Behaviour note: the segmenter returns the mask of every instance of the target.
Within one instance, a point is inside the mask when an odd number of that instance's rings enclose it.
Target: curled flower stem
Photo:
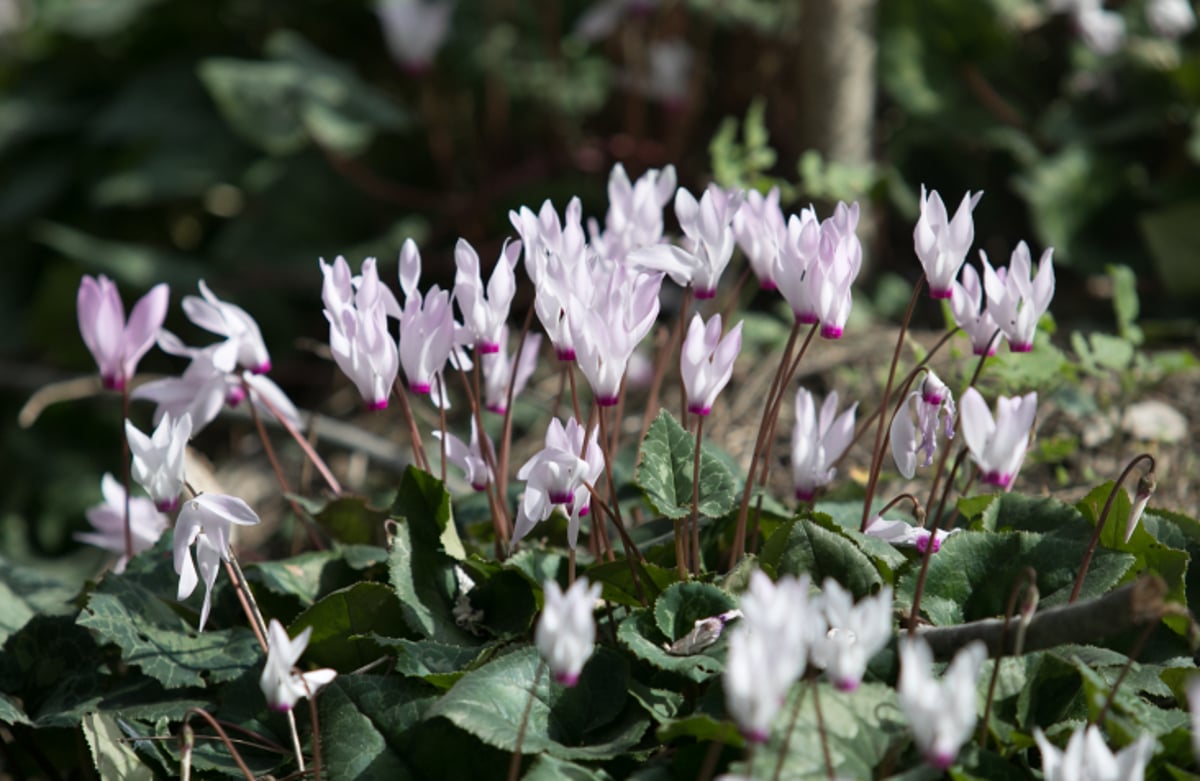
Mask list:
[[[882,517],[890,509],[901,502],[907,500],[912,504],[914,519],[918,521],[919,526],[923,528],[926,517],[926,512],[924,508],[917,498],[912,493],[901,493],[887,502],[873,517]]]
[[[1025,567],[1010,591],[1005,613],[1001,637],[1001,647],[1003,648],[1006,642],[1013,613],[1016,608],[1017,600],[1023,592],[1036,604],[1037,592],[1037,572],[1031,567]],[[990,722],[990,713],[993,702],[1000,669],[1004,657],[1002,653],[995,658],[982,718],[980,723],[978,739],[980,748],[986,748]],[[1013,656],[1020,656],[1022,649],[1023,631],[1018,636],[1017,647],[1013,651]],[[1032,618],[1031,612],[1028,618]]]
[[[188,709],[184,716],[183,727],[188,730],[188,722],[193,715],[197,715],[207,722],[214,730],[222,741],[230,751],[233,759],[248,781],[255,781],[255,777],[218,721],[206,711],[200,708],[193,707]]]
[[[125,496],[123,513],[125,554],[127,560],[132,560],[134,555],[131,522],[131,462],[130,448],[126,424],[129,419],[131,394],[130,396],[129,381],[122,381],[122,421],[121,425],[123,478]]]
[[[1079,572],[1073,586],[1069,602],[1074,602],[1078,597],[1102,532],[1114,501],[1124,482],[1135,466],[1145,461],[1149,464],[1144,474],[1154,473],[1156,464],[1155,459],[1149,453],[1141,453],[1133,458],[1125,467],[1115,482],[1097,519],[1094,531],[1083,558]]]
[[[923,555],[921,567],[914,590],[913,603],[908,624],[908,633],[910,637],[914,636],[917,628],[920,603],[923,593],[929,567],[935,547],[934,543],[938,531],[941,525],[940,520],[942,510],[945,500],[944,493],[942,504],[934,517],[929,544],[927,544]],[[947,485],[951,485],[967,451],[965,447],[961,447],[952,467],[948,480]]]
[[[925,275],[923,274],[914,286],[909,304],[900,328],[879,410],[887,410],[900,354],[919,294],[925,282]],[[883,458],[884,419],[881,414],[876,430],[876,435],[871,464],[863,505],[861,528],[865,527],[870,517],[870,509],[876,488]]]
[[[744,555],[750,497],[754,487],[758,457],[763,447],[769,423],[771,404],[781,385],[783,376],[788,366],[802,323],[795,321],[791,330],[773,381],[768,393],[755,443],[752,449],[736,524],[730,562],[733,567]]]
[[[253,407],[253,401],[258,400],[277,419],[280,424],[296,442],[321,475],[334,495],[339,497],[343,493],[341,485],[333,475],[328,466],[315,450],[309,442],[266,396],[262,394],[251,395],[251,389],[246,385],[247,398],[251,401],[251,407]]]
[[[518,729],[516,741],[509,768],[508,781],[517,781],[520,775],[522,755],[521,753],[531,711],[541,677],[546,666],[544,662],[539,658],[538,664]]]

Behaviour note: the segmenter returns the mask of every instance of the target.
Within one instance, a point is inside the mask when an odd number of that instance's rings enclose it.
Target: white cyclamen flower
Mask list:
[[[171,511],[177,509],[184,482],[184,456],[188,440],[191,434],[192,422],[189,414],[185,413],[174,421],[169,414],[165,414],[150,437],[146,436],[129,421],[125,423],[126,434],[132,456],[132,476],[150,495],[159,511]]]
[[[439,49],[448,35],[454,4],[446,0],[435,0],[431,3],[424,0],[379,0],[376,5],[376,11],[381,23],[386,43],[392,58],[406,70],[415,75],[422,74],[430,68]]]
[[[918,452],[924,454],[921,466],[930,466],[936,447],[940,420],[945,412],[945,438],[953,439],[955,407],[952,395],[947,386],[930,370],[923,381],[920,389],[912,392],[892,420],[889,438],[892,454],[898,470],[907,479],[911,479],[915,473]],[[915,408],[915,426],[911,411]]]
[[[122,573],[128,563],[125,540],[125,519],[126,493],[122,484],[107,472],[102,479],[101,487],[103,502],[86,509],[85,516],[95,531],[75,533],[75,539],[121,555],[114,566],[114,572]],[[168,518],[157,510],[152,501],[143,497],[130,497],[129,502],[129,517],[132,552],[136,554],[153,547],[167,527]]]
[[[271,367],[270,358],[260,330],[255,320],[241,307],[218,299],[201,279],[199,286],[202,297],[186,296],[182,301],[182,306],[189,319],[198,326],[212,333],[225,337],[237,344],[237,362],[243,367],[257,374],[267,373]]]
[[[883,540],[897,547],[915,547],[919,553],[924,553],[932,537],[933,543],[933,553],[937,553],[946,539],[953,534],[958,533],[962,529],[954,529],[949,531],[938,529],[935,534],[926,529],[917,527],[902,520],[888,520],[876,515],[868,523],[866,534]]]
[[[446,432],[446,460],[463,470],[468,481],[476,491],[484,491],[492,481],[492,473],[487,464],[475,418],[470,418],[471,436],[469,445],[453,434]],[[432,431],[433,436],[440,440],[442,436],[442,431]],[[493,445],[485,433],[486,446],[491,450]]]
[[[1197,24],[1196,17],[1189,0],[1149,0],[1146,6],[1146,15],[1149,25],[1158,35],[1169,38],[1179,38],[1193,31]]]
[[[849,446],[853,435],[857,401],[839,415],[837,415],[838,396],[835,390],[827,396],[818,416],[813,395],[802,387],[797,390],[795,401],[796,419],[793,431],[791,455],[796,498],[802,501],[812,501],[818,489],[832,481],[836,473],[833,463],[838,460]]]
[[[932,297],[936,299],[951,299],[953,284],[974,240],[974,228],[972,212],[982,196],[982,192],[972,194],[968,191],[964,196],[953,218],[949,218],[946,207],[936,190],[926,192],[922,184],[920,198],[920,216],[914,230],[914,243],[915,251],[924,269]]]
[[[481,355],[500,351],[505,334],[504,327],[516,289],[514,268],[522,248],[521,241],[506,242],[485,289],[482,279],[480,259],[473,247],[464,239],[460,238],[455,249],[456,271],[454,295],[464,319],[464,325],[471,337],[471,343]]]
[[[892,610],[893,594],[891,586],[886,586],[873,596],[867,597],[855,604],[851,594],[835,580],[827,577],[822,586],[822,594],[812,605],[824,615],[827,631],[813,640],[810,656],[812,663],[825,671],[836,687],[842,691],[853,691],[859,686],[868,663],[875,654],[883,648],[892,637]]]
[[[594,606],[601,593],[601,583],[589,584],[586,577],[581,577],[564,593],[556,581],[547,580],[544,585],[544,608],[535,632],[535,642],[539,652],[550,668],[557,682],[568,687],[575,685],[585,664],[593,652],[595,637]]]
[[[1065,750],[1060,751],[1048,740],[1039,727],[1033,730],[1041,755],[1044,781],[1142,781],[1147,763],[1155,750],[1155,738],[1144,732],[1137,740],[1115,755],[1106,745],[1098,727],[1094,725],[1079,726],[1073,733]]]
[[[973,354],[978,355],[994,355],[998,344],[1002,340],[1003,332],[997,335],[998,326],[989,308],[985,307],[983,285],[978,274],[973,266],[964,265],[962,269],[961,280],[954,282],[950,304],[955,322],[971,339]]]
[[[970,738],[977,721],[977,679],[988,652],[982,641],[976,640],[959,650],[940,681],[934,679],[932,673],[932,653],[925,639],[904,637],[899,641],[900,671],[898,686],[899,704],[911,727],[917,746],[928,763],[943,771],[952,766],[962,745]]]
[[[989,310],[1006,337],[1012,352],[1028,352],[1032,349],[1038,321],[1048,309],[1055,291],[1055,279],[1052,260],[1053,248],[1047,248],[1040,258],[1036,277],[1032,272],[1032,261],[1028,246],[1022,240],[1012,252],[1007,272],[1002,277],[988,262],[986,254],[981,251],[984,268],[984,285],[987,293]]]
[[[961,417],[964,437],[972,459],[979,468],[982,482],[1006,490],[1010,489],[1024,459],[1037,410],[1037,395],[1035,391],[1020,397],[998,397],[996,405],[996,414],[994,418],[982,396],[975,388],[969,388],[961,397]]]
[[[681,375],[686,393],[689,413],[706,416],[710,413],[716,397],[731,378],[734,364],[740,350],[742,325],[741,321],[722,338],[722,320],[719,314],[713,316],[706,325],[700,315],[696,313],[691,322],[681,350]]]
[[[260,687],[270,707],[277,711],[289,711],[299,699],[312,695],[335,678],[337,674],[334,670],[325,668],[299,674],[293,670],[306,647],[312,632],[311,626],[305,628],[297,638],[291,640],[279,620],[272,619],[268,628],[268,654],[260,680]]]
[[[184,600],[193,592],[200,579],[197,575],[197,565],[206,586],[206,592],[200,616],[199,630],[203,631],[211,606],[211,593],[221,560],[230,561],[230,543],[233,525],[256,525],[260,517],[242,500],[232,496],[206,493],[184,502],[176,522],[173,545],[175,570],[180,577],[177,599]],[[195,565],[192,558],[190,547],[194,542],[197,548]]]

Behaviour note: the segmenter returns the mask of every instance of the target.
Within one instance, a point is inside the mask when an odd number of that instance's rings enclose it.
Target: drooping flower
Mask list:
[[[446,457],[448,461],[462,469],[467,480],[476,491],[484,491],[492,481],[492,474],[485,457],[475,418],[470,418],[471,436],[469,446],[452,433],[446,433]],[[439,440],[443,437],[441,430],[434,430],[432,435]],[[487,446],[491,451],[492,445],[488,438]]]
[[[537,214],[526,207],[509,213],[510,221],[520,234],[524,250],[525,268],[535,287],[534,309],[561,361],[575,360],[572,326],[578,307],[575,302],[582,302],[582,309],[589,308],[593,297],[591,276],[587,266],[588,246],[582,224],[582,203],[577,197],[569,202],[561,223],[551,201],[546,200]]]
[[[456,272],[454,292],[455,299],[463,315],[464,325],[471,337],[471,343],[480,354],[497,353],[501,348],[505,324],[516,289],[514,268],[521,251],[521,242],[506,242],[486,287],[486,296],[481,274],[480,259],[472,246],[464,239],[460,238],[455,248]]]
[[[564,593],[555,580],[547,580],[544,585],[544,607],[535,632],[535,642],[539,652],[545,660],[557,682],[568,687],[574,686],[594,649],[595,633],[594,606],[601,593],[601,583],[589,584],[586,577],[581,577]]]
[[[735,243],[732,227],[732,220],[741,202],[741,194],[731,195],[713,183],[706,189],[699,201],[684,188],[677,190],[675,198],[675,212],[685,236],[686,248],[665,244],[658,244],[634,250],[629,256],[630,263],[648,270],[665,272],[680,286],[692,285],[697,300],[714,298],[719,279],[731,259]]]
[[[1074,23],[1084,44],[1097,55],[1110,56],[1117,53],[1124,45],[1126,37],[1126,27],[1124,19],[1119,12],[1103,8],[1098,0],[1084,0],[1077,4],[1073,16]]]
[[[202,279],[198,284],[202,297],[185,296],[181,302],[185,313],[194,324],[210,332],[226,338],[237,345],[237,363],[255,374],[262,374],[270,371],[271,365],[269,354],[256,321],[241,307],[218,299]]]
[[[1146,765],[1154,752],[1156,741],[1152,735],[1144,733],[1134,742],[1115,755],[1106,745],[1098,727],[1093,724],[1076,728],[1068,742],[1067,748],[1061,751],[1050,742],[1040,728],[1035,728],[1033,733],[1041,754],[1043,775],[1046,781],[1143,781]]]
[[[1006,490],[1010,489],[1023,461],[1029,444],[1031,429],[1036,415],[1037,395],[1035,391],[1020,397],[998,397],[994,419],[982,396],[973,388],[969,388],[961,398],[961,417],[964,437],[972,459],[979,468],[982,482]]]
[[[299,699],[311,696],[334,679],[337,674],[334,670],[326,668],[300,673],[295,672],[294,668],[306,648],[312,633],[312,626],[307,627],[294,639],[290,639],[286,630],[278,620],[271,619],[268,629],[268,652],[264,668],[260,678],[260,687],[270,707],[277,711],[290,711]]]
[[[703,416],[709,415],[716,397],[728,382],[732,375],[733,365],[740,351],[742,322],[738,323],[731,331],[722,338],[722,320],[719,314],[713,316],[706,325],[700,315],[696,313],[691,322],[681,350],[681,375],[686,393],[689,412]]]
[[[974,355],[994,355],[998,344],[1004,334],[997,335],[998,327],[989,307],[985,306],[983,286],[978,274],[972,265],[963,265],[960,281],[953,282],[953,293],[950,299],[950,305],[955,322],[970,338]]]
[[[387,316],[400,317],[400,308],[393,294],[380,282],[375,258],[367,258],[363,263],[361,276],[352,279],[345,259],[339,255],[331,266],[320,260],[324,280],[322,296],[326,306],[324,313],[330,324],[330,348],[336,363],[360,391],[370,410],[386,409],[391,390],[399,371],[399,356],[397,343],[388,329]]]
[[[545,438],[545,447],[526,462],[518,472],[518,479],[526,481],[525,492],[518,509],[511,542],[514,546],[538,523],[548,518],[556,505],[564,506],[569,515],[568,530],[568,543],[573,549],[577,542],[580,516],[587,507],[581,495],[596,480],[603,468],[603,455],[598,443],[598,427],[593,427],[586,449],[583,444],[584,428],[572,417],[565,428],[556,417],[549,424]]]
[[[177,508],[184,481],[184,455],[192,427],[191,416],[186,413],[174,420],[168,415],[164,415],[149,438],[129,421],[125,422],[126,433],[132,456],[132,476],[150,495],[158,510],[166,512]]]
[[[1151,470],[1141,477],[1138,482],[1135,494],[1127,520],[1124,541],[1129,542],[1144,512],[1147,505],[1157,486],[1155,471]]]
[[[180,576],[177,599],[183,600],[190,596],[199,582],[197,566],[206,586],[206,592],[201,611],[198,629],[202,631],[207,619],[211,605],[211,592],[216,579],[220,561],[230,561],[231,527],[235,525],[255,525],[260,522],[257,514],[241,499],[226,495],[204,493],[184,502],[176,522],[173,546],[175,571]],[[194,565],[190,548],[192,544],[196,544],[196,560]]]
[[[501,328],[500,351],[479,356],[483,375],[484,404],[486,409],[501,416],[506,413],[509,394],[509,384],[512,383],[512,395],[514,399],[522,392],[535,370],[543,335],[534,333],[526,334],[519,356],[510,356],[507,349],[508,330],[506,326]]]
[[[744,736],[752,742],[761,743],[769,739],[772,723],[792,685],[804,671],[813,638],[825,631],[821,614],[810,607],[808,596],[810,581],[807,573],[798,579],[787,576],[774,583],[760,570],[751,575],[750,588],[739,598],[742,620],[730,635],[723,681],[727,709]]]
[[[796,420],[793,430],[791,456],[796,498],[802,501],[812,501],[817,489],[826,485],[833,480],[836,470],[833,466],[849,446],[853,435],[857,402],[838,415],[838,396],[835,390],[827,396],[818,415],[812,394],[802,387],[797,390],[795,401]]]
[[[123,572],[128,563],[125,541],[125,521],[126,493],[122,484],[107,472],[102,478],[101,487],[103,502],[86,509],[85,516],[95,531],[74,533],[75,539],[121,555],[113,567],[116,573]],[[132,550],[135,555],[152,547],[158,540],[167,527],[168,519],[154,505],[152,500],[142,497],[129,497],[129,516]]]
[[[126,323],[123,305],[116,285],[103,274],[95,278],[85,275],[81,280],[77,296],[77,317],[81,335],[98,366],[104,387],[119,390],[135,375],[137,364],[154,343],[165,319],[170,290],[166,284],[157,284],[135,304]]]
[[[618,401],[621,383],[633,351],[654,325],[659,309],[659,296],[662,274],[647,274],[619,264],[607,264],[606,268],[598,270],[598,281],[591,307],[584,309],[584,302],[576,301],[577,316],[572,313],[571,328],[578,365],[588,379],[597,403],[602,406],[614,406]]]
[[[1173,39],[1182,37],[1196,28],[1197,22],[1196,17],[1189,0],[1149,0],[1146,6],[1146,17],[1151,29],[1160,36]]]
[[[748,190],[744,201],[734,217],[732,226],[736,240],[746,257],[763,290],[776,290],[775,272],[777,257],[787,238],[788,229],[779,203],[781,190],[776,185],[765,196],[756,190]]]
[[[823,615],[827,629],[824,633],[813,638],[810,659],[814,666],[824,669],[836,688],[842,691],[853,691],[859,686],[868,663],[875,654],[883,648],[892,637],[892,587],[886,586],[873,596],[866,597],[855,604],[851,594],[835,580],[827,577],[822,585],[822,592],[812,605]]]
[[[941,770],[946,770],[953,764],[960,749],[973,732],[977,721],[976,690],[979,673],[988,654],[983,641],[975,640],[959,650],[940,681],[934,679],[932,673],[933,654],[924,638],[906,637],[899,640],[900,672],[898,687],[899,704],[911,727],[917,746],[928,763]]]
[[[607,188],[609,204],[603,233],[594,219],[588,222],[592,249],[601,257],[614,262],[623,262],[628,254],[638,248],[660,243],[663,235],[663,209],[675,193],[677,184],[675,168],[669,165],[661,169],[648,169],[635,183],[631,182],[623,166],[617,162],[611,171]]]
[[[920,216],[914,229],[914,243],[915,251],[924,269],[932,297],[936,299],[947,299],[952,297],[952,286],[975,238],[972,212],[982,196],[981,192],[972,195],[969,191],[965,194],[953,218],[949,218],[945,205],[936,190],[926,191],[922,184],[920,198]]]
[[[1040,258],[1036,277],[1032,273],[1032,262],[1028,246],[1022,240],[1013,251],[1007,271],[1002,277],[989,265],[986,254],[981,252],[984,266],[984,285],[987,292],[989,310],[1004,333],[1013,352],[1031,352],[1038,322],[1049,307],[1055,291],[1055,279],[1052,260],[1053,248],[1047,248]]]
[[[454,3],[447,0],[378,0],[375,11],[379,17],[388,49],[393,59],[408,72],[415,75],[423,74],[430,69],[438,51],[448,35]]]
[[[918,453],[925,453],[921,466],[930,466],[936,448],[939,426],[944,412],[944,436],[948,439],[953,438],[955,406],[949,388],[930,370],[924,378],[920,389],[911,392],[894,417],[890,429],[890,446],[898,471],[907,479],[911,479],[916,470]],[[915,409],[916,424],[912,416]]]
[[[444,404],[444,400],[434,387],[456,347],[455,323],[449,291],[443,291],[436,285],[425,295],[415,294],[405,303],[400,322],[399,351],[400,362],[412,392],[426,394],[434,393],[434,403]]]
[[[935,534],[926,529],[915,526],[903,520],[888,520],[876,515],[868,523],[866,534],[883,540],[897,547],[915,547],[919,553],[923,554],[932,539],[934,554],[939,551],[946,538],[962,530],[957,528],[949,531],[938,529]]]

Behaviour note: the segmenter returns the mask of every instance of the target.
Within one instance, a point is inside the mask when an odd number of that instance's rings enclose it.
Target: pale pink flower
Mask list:
[[[1146,6],[1146,17],[1150,26],[1158,35],[1173,39],[1182,37],[1196,28],[1197,22],[1196,17],[1189,0],[1149,0]]]
[[[920,196],[920,216],[914,230],[914,243],[915,251],[924,269],[931,296],[936,299],[947,299],[952,297],[952,286],[974,240],[974,228],[972,212],[983,193],[965,194],[953,218],[949,218],[945,205],[936,190],[927,192],[922,184]]]
[[[257,323],[243,308],[218,299],[201,279],[199,286],[202,297],[185,296],[182,301],[182,307],[191,321],[198,326],[210,332],[224,337],[237,345],[237,362],[243,367],[258,375],[270,371],[271,365],[270,358]]]
[[[85,275],[81,280],[77,296],[77,317],[82,338],[96,361],[105,388],[121,390],[136,372],[137,364],[154,343],[165,318],[169,297],[169,287],[165,284],[157,284],[135,304],[126,323],[123,305],[116,285],[103,274],[95,278]]]
[[[677,185],[675,168],[669,165],[661,169],[648,169],[635,183],[631,182],[623,166],[617,162],[611,171],[607,189],[609,204],[603,233],[595,220],[589,220],[589,232],[593,249],[600,257],[617,262],[624,261],[627,255],[635,249],[660,243],[663,236],[663,209],[675,193]]]
[[[334,670],[325,668],[298,674],[294,668],[306,648],[312,633],[313,626],[308,626],[294,639],[290,639],[286,630],[278,620],[271,619],[268,629],[268,652],[263,671],[260,677],[260,687],[270,707],[277,711],[290,711],[299,699],[311,696],[334,679],[337,674]]]
[[[568,530],[568,545],[574,549],[577,541],[580,516],[586,508],[581,495],[599,476],[603,469],[603,458],[598,443],[598,428],[593,428],[586,451],[582,444],[583,428],[572,417],[565,428],[556,417],[550,421],[545,438],[545,447],[526,462],[518,472],[518,479],[526,481],[525,491],[519,506],[511,543],[515,545],[529,533],[537,523],[546,520],[557,506],[563,506],[569,515]],[[600,452],[598,460],[592,450]]]
[[[911,727],[917,746],[928,763],[943,771],[954,764],[961,746],[972,736],[977,720],[977,681],[988,651],[982,641],[975,640],[959,650],[940,681],[934,679],[932,673],[932,653],[925,639],[905,636],[899,640],[900,672],[898,687],[899,704]]]
[[[686,248],[665,244],[658,244],[634,250],[627,256],[630,263],[648,270],[665,272],[680,286],[691,284],[698,299],[714,298],[719,279],[732,257],[735,241],[731,224],[734,216],[741,203],[741,194],[731,195],[714,184],[708,186],[698,202],[684,187],[677,190],[675,198],[675,212],[685,236]]]
[[[599,279],[591,307],[585,309],[583,301],[576,301],[575,306],[579,316],[572,315],[571,329],[578,365],[589,381],[597,403],[603,407],[617,404],[622,379],[633,351],[653,326],[659,310],[659,296],[662,274],[646,274],[620,264],[607,264],[607,278]]]
[[[376,8],[389,52],[394,60],[410,73],[420,75],[430,69],[438,51],[448,35],[454,3],[447,0],[378,0]]]
[[[948,531],[939,529],[934,533],[927,529],[917,527],[903,520],[888,520],[876,515],[868,523],[866,534],[883,540],[897,547],[912,547],[923,554],[932,539],[934,553],[938,552],[946,538],[962,530],[956,529]]]
[[[594,606],[601,593],[601,583],[589,584],[587,577],[581,577],[564,593],[556,581],[547,579],[544,584],[544,607],[535,632],[535,644],[557,682],[568,687],[574,686],[594,649],[595,635]]]
[[[232,496],[204,493],[184,502],[175,525],[173,546],[175,570],[180,577],[177,599],[184,600],[193,592],[200,579],[197,575],[197,565],[206,586],[206,592],[201,611],[198,628],[202,631],[207,619],[211,605],[211,593],[221,560],[229,561],[232,525],[257,525],[260,517],[242,500]],[[190,547],[196,543],[196,560],[194,565]]]
[[[776,290],[775,271],[778,255],[788,236],[788,227],[779,204],[781,190],[776,185],[765,196],[756,190],[751,189],[746,192],[746,198],[735,215],[732,224],[735,237],[762,289],[767,290]]]
[[[112,552],[121,554],[113,568],[116,573],[122,573],[128,564],[125,536],[126,493],[122,484],[107,472],[102,479],[101,488],[103,499],[101,503],[88,508],[84,513],[94,531],[74,533],[75,539]],[[154,546],[168,526],[168,518],[156,508],[153,501],[144,497],[130,497],[129,502],[129,520],[132,545],[132,550],[135,555]]]
[[[918,453],[925,454],[920,466],[929,466],[932,462],[939,434],[939,425],[944,418],[944,436],[948,439],[953,438],[955,407],[952,395],[947,387],[932,371],[928,371],[919,390],[911,392],[893,418],[889,436],[892,453],[899,472],[907,479],[911,479],[916,471]],[[913,411],[917,420],[914,425]]]
[[[731,331],[722,338],[722,322],[719,314],[713,316],[706,325],[700,315],[696,313],[691,322],[681,350],[681,374],[688,402],[688,411],[705,417],[709,414],[716,397],[731,378],[734,363],[740,351],[742,322],[738,323]]]
[[[369,258],[364,261],[361,275],[352,281],[346,261],[340,255],[331,266],[320,260],[324,281],[322,298],[326,305],[324,313],[330,324],[330,348],[336,363],[355,385],[365,400],[370,410],[385,409],[399,369],[398,347],[388,328],[388,314],[399,317],[400,309],[395,297],[379,280],[375,258]]]
[[[509,382],[513,385],[512,395],[514,399],[522,392],[536,368],[542,338],[541,334],[527,333],[518,360],[515,354],[510,356],[507,349],[508,329],[505,325],[500,332],[500,351],[481,355],[480,360],[483,376],[484,404],[486,409],[498,415],[504,415],[507,410]]]
[[[838,690],[853,691],[860,685],[868,663],[892,638],[892,612],[893,594],[891,586],[884,586],[877,594],[863,598],[856,605],[851,594],[832,578],[826,578],[822,585],[822,593],[812,604],[823,616],[828,630],[813,639],[810,655],[810,660],[814,666],[824,670]]]
[[[998,342],[1003,338],[1003,331],[997,336],[998,327],[989,307],[985,306],[983,285],[977,272],[971,264],[962,266],[961,281],[954,281],[950,305],[955,322],[970,338],[974,355],[994,355]]]
[[[150,495],[159,511],[171,511],[177,508],[184,485],[184,456],[188,441],[191,435],[192,423],[190,415],[185,413],[174,421],[169,415],[164,415],[149,438],[129,421],[125,422],[126,433],[132,457],[132,476]]]
[[[796,498],[802,501],[812,501],[818,489],[832,481],[836,473],[833,463],[837,461],[849,446],[853,435],[857,401],[839,415],[837,415],[838,395],[835,390],[827,396],[818,414],[812,394],[807,389],[800,387],[795,398],[795,422],[793,430],[791,456]]]
[[[984,284],[988,299],[988,308],[1007,338],[1012,352],[1028,352],[1032,349],[1038,321],[1048,309],[1055,291],[1055,279],[1052,260],[1053,248],[1047,248],[1040,258],[1036,277],[1032,272],[1032,261],[1028,246],[1022,240],[1012,252],[1007,272],[1002,276],[992,268],[985,255],[981,251],[984,267]]]
[[[1037,409],[1037,395],[1035,391],[1020,397],[998,397],[996,405],[996,414],[994,419],[982,396],[973,388],[969,388],[961,398],[961,418],[964,437],[972,459],[979,468],[982,482],[1006,490],[1010,489],[1024,459]]]
[[[447,461],[462,469],[467,480],[475,491],[484,491],[492,481],[492,472],[487,462],[475,419],[472,415],[470,422],[471,435],[469,445],[453,434],[446,432],[446,455]],[[434,430],[432,435],[439,440],[443,437],[441,430]],[[492,443],[485,433],[486,446],[492,451]]]
[[[1046,781],[1143,781],[1146,766],[1155,751],[1156,741],[1152,734],[1142,733],[1137,740],[1115,755],[1106,745],[1098,727],[1092,724],[1078,726],[1071,735],[1066,750],[1059,750],[1048,740],[1040,728],[1035,728],[1033,733],[1041,754],[1043,776]]]
[[[460,238],[456,246],[455,255],[457,271],[455,279],[454,295],[464,319],[464,324],[472,339],[472,344],[480,354],[496,353],[501,349],[503,330],[516,289],[515,266],[522,248],[521,241],[505,243],[485,290],[481,275],[480,260],[473,247],[464,239]]]

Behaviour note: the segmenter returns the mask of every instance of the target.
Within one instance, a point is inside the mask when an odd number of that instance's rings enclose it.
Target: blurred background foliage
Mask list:
[[[619,160],[633,173],[674,163],[682,184],[781,185],[791,205],[860,197],[869,206],[871,271],[863,291],[893,289],[879,280],[917,275],[910,242],[920,183],[937,188],[953,204],[967,188],[987,193],[976,214],[977,244],[1002,264],[1018,239],[1053,248],[1060,272],[1056,317],[1112,329],[1108,265],[1132,268],[1148,337],[1191,344],[1200,289],[1200,58],[1195,33],[1173,41],[1148,29],[1141,1],[1118,4],[1129,34],[1121,50],[1103,56],[1086,47],[1070,17],[1031,0],[901,0],[845,2],[869,45],[845,67],[868,74],[863,85],[816,77],[806,54],[823,45],[822,0],[640,0],[574,1],[458,0],[448,13],[445,39],[409,20],[390,42],[381,8],[353,0],[0,0],[0,341],[3,427],[0,550],[16,559],[62,553],[98,495],[99,472],[119,470],[119,406],[111,397],[51,406],[30,430],[17,426],[17,411],[29,394],[51,381],[95,371],[76,330],[75,293],[81,275],[103,273],[116,279],[128,301],[157,280],[172,283],[171,329],[197,341],[175,305],[201,279],[257,317],[275,354],[275,378],[304,406],[326,409],[335,368],[313,356],[312,340],[325,341],[316,258],[380,256],[387,275],[406,235],[421,243],[428,276],[449,282],[453,242],[462,235],[492,259],[509,234],[508,209],[581,195],[586,215],[603,216],[607,171]],[[871,109],[855,128],[867,141],[865,154],[845,153],[806,129],[850,89],[862,91]],[[178,364],[158,353],[141,365],[150,372],[178,371]]]

